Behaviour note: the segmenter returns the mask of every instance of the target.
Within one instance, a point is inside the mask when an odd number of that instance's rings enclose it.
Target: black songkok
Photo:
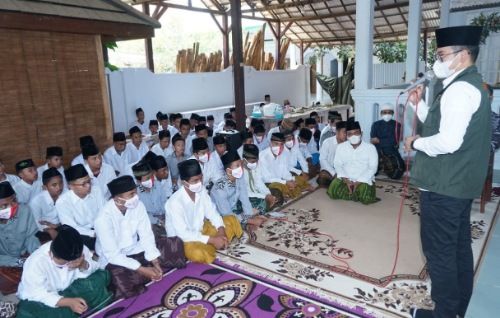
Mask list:
[[[221,160],[223,164],[224,168],[228,168],[231,164],[232,163],[236,161],[241,159],[237,152],[235,151],[227,151],[221,158]]]
[[[53,146],[51,147],[47,147],[46,150],[46,158],[48,158],[56,156],[62,157],[63,155],[63,151],[62,147],[57,146]]]
[[[65,170],[65,175],[67,182],[69,182],[88,176],[88,172],[82,164],[78,164],[73,166],[72,166]]]
[[[158,121],[156,120],[150,120],[149,125],[150,126],[158,126]]]
[[[85,160],[90,156],[94,156],[99,154],[99,150],[96,145],[88,145],[82,148],[82,155]]]
[[[0,199],[8,198],[9,197],[15,194],[15,192],[10,183],[8,182],[1,182],[0,185]]]
[[[135,177],[138,179],[151,173],[152,171],[150,164],[142,160],[132,166],[132,170]]]
[[[181,180],[189,180],[191,177],[201,175],[202,171],[200,165],[197,160],[193,159],[189,159],[178,163],[178,168]]]
[[[124,175],[117,178],[108,183],[107,186],[109,190],[112,197],[132,190],[136,188],[136,185],[132,177],[128,175]]]
[[[361,128],[359,122],[354,120],[355,119],[349,119],[346,123],[346,131],[356,130],[357,129],[361,130]]]
[[[226,141],[224,136],[222,135],[217,135],[213,137],[213,144],[215,145],[226,144]]]
[[[163,130],[162,129],[159,133],[159,140],[161,140],[165,138],[169,138],[170,140],[170,131],[167,129]]]
[[[437,29],[435,31],[436,39],[436,43],[438,48],[450,46],[478,46],[480,42],[481,38],[482,28],[481,26],[456,26],[454,27],[449,27]]]
[[[117,132],[113,134],[113,142],[117,142],[126,141],[126,137],[124,132]]]
[[[336,129],[337,131],[341,129],[345,129],[347,124],[347,122],[345,121],[340,121],[336,123]]]
[[[95,143],[92,136],[88,135],[84,136],[79,137],[80,147],[81,148],[87,145],[94,144],[96,144]]]
[[[61,225],[56,229],[58,233],[56,237],[51,244],[51,251],[54,256],[60,259],[67,261],[72,261],[78,259],[82,255],[83,249],[83,242],[79,232],[72,227],[68,225]]]
[[[167,163],[164,157],[162,156],[157,156],[149,162],[152,169],[156,171],[157,170],[167,167]]]
[[[271,137],[271,141],[274,141],[285,142],[285,138],[283,133],[277,132],[275,133],[273,133]]]
[[[32,167],[36,166],[35,165],[32,159],[26,159],[20,161],[15,164],[16,173],[18,173],[24,169],[27,168]]]
[[[58,176],[62,178],[62,176],[61,174],[56,168],[52,167],[43,172],[42,177],[42,183],[45,185],[49,182],[51,178],[56,177]]]
[[[247,159],[258,159],[259,157],[259,147],[254,144],[247,144],[243,145],[243,157]]]
[[[142,135],[142,132],[139,127],[135,126],[133,126],[133,127],[129,129],[129,134],[130,136],[134,134],[135,133],[141,133]]]
[[[192,147],[193,153],[195,153],[201,150],[209,149],[208,144],[205,138],[197,138],[192,140]]]
[[[200,131],[204,130],[208,130],[208,127],[204,124],[198,124],[200,125],[196,125],[195,128],[195,132],[198,133]]]
[[[315,119],[313,118],[306,118],[305,121],[305,125],[307,126],[312,125],[316,125],[317,123]]]

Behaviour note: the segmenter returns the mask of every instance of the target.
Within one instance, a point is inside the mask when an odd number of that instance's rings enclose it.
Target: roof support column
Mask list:
[[[150,71],[154,73],[154,61],[153,54],[152,39],[153,38],[149,37],[145,39],[145,45],[146,61],[147,67]],[[149,16],[150,16],[150,12],[149,5],[148,3],[143,3],[142,5],[143,9],[143,13],[144,13]]]
[[[302,40],[300,43],[300,64],[303,65],[304,65],[304,55],[305,51],[304,48],[304,44]]]
[[[355,19],[356,23],[355,38],[355,91],[372,89],[373,50],[374,11],[374,5],[375,1],[356,1],[356,15]],[[364,133],[363,136],[365,140],[369,140],[369,134],[373,118],[373,104],[366,103],[360,104],[356,103],[355,107],[355,112],[356,120],[360,122],[361,128]]]
[[[230,31],[228,25],[228,16],[229,15],[226,14],[222,15],[222,26],[223,32],[222,31],[223,40],[223,68],[226,69],[229,65],[229,33]]]
[[[419,58],[419,50],[421,27],[421,18],[422,0],[409,0],[408,17],[408,25],[407,48],[406,69],[406,73],[405,81],[409,82],[415,78],[416,78],[418,72]]]
[[[240,130],[245,128],[245,98],[244,75],[243,53],[242,42],[241,8],[241,0],[230,0],[231,8],[231,21],[233,57],[233,74],[234,100],[236,111],[236,117],[237,129]]]
[[[275,65],[274,69],[276,70],[280,69],[281,62],[281,58],[280,54],[281,50],[281,40],[282,36],[281,29],[281,24],[279,21],[277,24],[276,22],[275,37],[275,47],[276,51],[275,56]]]
[[[449,24],[450,4],[451,1],[449,0],[443,0],[441,1],[440,18],[440,28],[442,28],[450,26]]]

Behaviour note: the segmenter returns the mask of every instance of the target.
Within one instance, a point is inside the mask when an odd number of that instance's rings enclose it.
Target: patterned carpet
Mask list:
[[[421,251],[419,235],[419,212],[418,191],[410,190],[404,205],[401,225],[399,257],[394,276],[390,277],[396,250],[396,230],[402,187],[400,183],[377,181],[377,195],[382,201],[368,206],[350,202],[330,200],[322,188],[284,207],[284,218],[270,220],[261,228],[250,233],[251,240],[246,244],[236,244],[220,254],[219,262],[232,266],[251,274],[275,281],[279,284],[313,292],[336,303],[338,307],[355,309],[359,306],[364,306],[368,312],[378,317],[408,317],[409,307],[431,308],[430,286],[425,269],[425,260]],[[477,268],[499,201],[495,196],[493,201],[487,204],[485,213],[479,213],[479,205],[476,201],[473,205],[471,221],[475,262]]]
[[[166,274],[162,281],[149,285],[147,292],[133,298],[118,301],[90,317],[111,318],[164,318],[168,317],[185,318],[203,318],[207,317],[230,318],[258,317],[263,318],[272,317],[287,318],[312,317],[333,318],[366,317],[346,313],[302,292],[284,289],[272,284],[227,269],[222,266],[190,263],[185,269],[174,270]]]

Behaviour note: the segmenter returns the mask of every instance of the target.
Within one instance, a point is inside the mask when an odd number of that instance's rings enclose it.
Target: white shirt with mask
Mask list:
[[[82,235],[93,237],[95,236],[94,227],[94,222],[99,214],[99,210],[101,209],[105,202],[103,195],[99,187],[91,186],[91,192],[83,199],[79,197],[71,190],[64,193],[60,196],[56,203],[56,209],[60,223],[69,225],[77,230]]]
[[[181,186],[180,189],[173,194],[166,203],[165,207],[166,213],[166,230],[169,237],[177,236],[185,242],[201,242],[207,244],[210,237],[202,234],[205,218],[217,229],[224,226],[223,219],[217,210],[206,189],[202,188],[200,192],[195,194],[195,201],[192,200],[184,186]]]
[[[42,191],[42,184],[41,180],[38,180],[34,181],[32,185],[31,185],[27,183],[23,180],[22,179],[14,185],[13,184],[13,188],[16,193],[17,202],[27,204],[39,193]]]
[[[113,167],[113,169],[119,173],[119,176],[123,175],[125,171],[127,166],[131,161],[129,149],[126,147],[122,153],[119,155],[114,146],[111,146],[104,152],[103,157],[104,162]]]
[[[336,129],[330,125],[326,125],[321,131],[320,140],[319,147],[320,145],[320,151],[321,153],[321,148],[325,140],[332,137],[336,135]]]
[[[154,177],[150,187],[146,187],[141,184],[138,185],[137,192],[140,200],[144,205],[148,214],[149,219],[152,224],[158,224],[158,216],[163,216],[165,212],[164,209],[164,205],[167,199],[166,195],[163,191],[163,189],[160,182]]]
[[[425,152],[428,156],[433,157],[443,154],[451,154],[458,150],[461,146],[470,121],[474,113],[478,110],[481,100],[481,92],[476,88],[470,84],[464,81],[451,82],[463,71],[459,71],[443,80],[443,88],[447,88],[441,97],[440,109],[441,117],[438,133],[432,136],[417,138],[412,146],[417,150]],[[418,104],[417,115],[421,122],[425,122],[429,108],[425,101],[421,100]],[[414,111],[416,106],[410,104]]]
[[[360,145],[355,149],[350,142],[346,141],[338,145],[335,153],[334,166],[338,178],[347,178],[352,181],[372,185],[378,168],[378,154],[374,145],[362,141]]]
[[[55,264],[54,260],[52,259],[50,249],[52,241],[46,243],[30,255],[24,264],[22,277],[18,290],[17,295],[21,300],[25,300],[39,302],[56,309],[56,305],[63,296],[58,293],[69,287],[75,280],[87,278],[99,268],[98,263],[92,259],[92,254],[86,246],[83,246],[83,256],[89,267],[85,270],[73,269]]]
[[[51,223],[55,225],[59,224],[59,220],[54,201],[47,190],[44,190],[38,194],[30,201],[29,206],[35,220],[36,224],[40,231],[43,231],[47,226],[40,224],[40,221],[46,221]]]
[[[138,149],[132,142],[127,143],[127,150],[129,151],[130,157],[130,162],[137,162],[149,151],[149,147],[148,147],[146,142],[142,141]]]
[[[101,268],[105,268],[109,263],[127,268],[131,270],[137,270],[141,265],[138,261],[128,256],[144,252],[144,256],[146,260],[151,261],[157,258],[161,255],[156,246],[155,240],[150,221],[144,204],[139,200],[136,207],[127,209],[125,215],[120,211],[113,199],[110,199],[102,208],[95,222],[95,229],[97,237],[96,244],[96,252],[99,256],[99,263]]]
[[[324,170],[330,173],[331,176],[335,176],[336,172],[334,166],[334,162],[336,151],[338,144],[336,136],[335,138],[328,138],[324,141],[322,146],[320,150],[320,162],[321,170]]]
[[[288,153],[289,161],[289,168],[290,172],[294,173],[299,176],[302,172],[307,173],[309,173],[308,166],[306,159],[301,151],[299,146],[297,140],[295,140],[291,148],[287,148],[289,147],[285,145],[285,148],[288,150],[289,154]],[[301,168],[296,168],[297,164],[299,164]]]
[[[247,184],[248,196],[263,199],[268,195],[272,194],[269,189],[265,184],[262,177],[262,170],[261,166],[258,161],[256,166],[253,170],[245,168],[243,169],[244,173],[244,177]]]
[[[269,147],[263,151],[259,155],[259,163],[262,169],[261,169],[263,181],[266,183],[271,183],[276,182],[284,184],[288,181],[293,181],[294,179],[290,172],[289,167],[290,162],[288,150],[283,147],[282,153],[277,156],[276,158],[272,152],[272,147]]]
[[[107,184],[116,178],[116,173],[112,166],[103,162],[99,173],[96,177],[92,172],[90,167],[87,162],[84,165],[84,166],[88,173],[91,179],[92,187],[99,187],[104,197],[104,200],[106,200],[110,197],[110,193]]]

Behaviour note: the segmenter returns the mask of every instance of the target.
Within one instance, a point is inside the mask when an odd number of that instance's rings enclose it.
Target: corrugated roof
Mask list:
[[[148,16],[119,0],[0,0],[0,11],[36,14],[80,19],[143,25],[157,28],[161,27],[160,23],[156,20]]]
[[[492,7],[500,7],[500,1],[498,0],[451,0],[450,6],[450,10],[453,11],[462,11],[476,9]]]

